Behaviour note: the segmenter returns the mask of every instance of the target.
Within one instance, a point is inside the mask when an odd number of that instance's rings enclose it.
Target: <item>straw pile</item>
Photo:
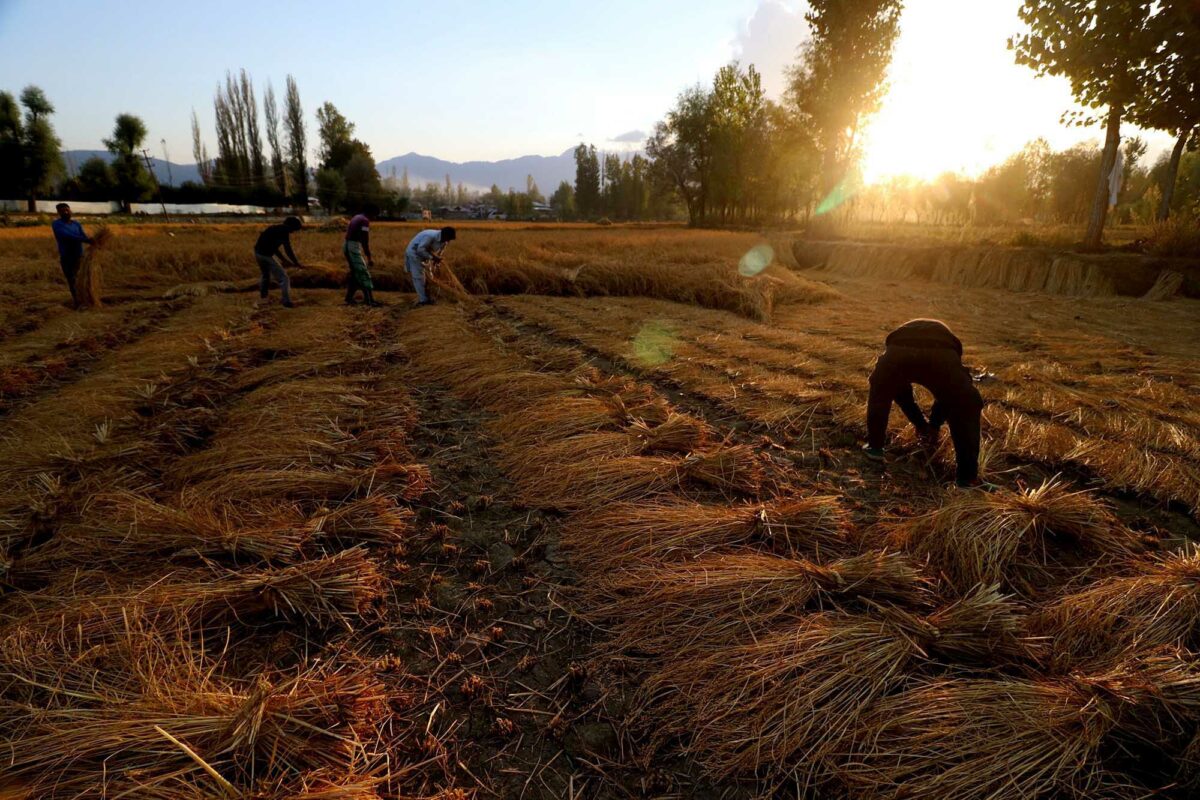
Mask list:
[[[850,522],[834,496],[811,496],[775,500],[762,504],[739,505],[707,504],[669,499],[638,503],[617,503],[574,516],[560,533],[563,544],[581,564],[587,564],[590,572],[600,572],[640,562],[669,561],[697,558],[707,553],[743,546],[761,546],[779,554],[820,556],[846,554],[850,548]]]
[[[80,308],[98,308],[102,306],[102,270],[97,256],[111,241],[114,233],[106,226],[100,226],[92,237],[93,241],[88,247],[81,262],[75,281],[75,294]]]
[[[1045,589],[1132,556],[1142,549],[1141,537],[1118,522],[1110,508],[1087,492],[1070,490],[1064,482],[1050,481],[1035,489],[989,493],[965,493],[926,515],[893,525],[890,539],[895,545],[929,561],[950,586],[963,593],[976,586],[998,584],[1025,597],[1034,597]]]
[[[1050,640],[1055,663],[1061,667],[1107,662],[1128,657],[1134,653],[1164,646],[1200,647],[1200,549],[1191,545],[1184,550],[1138,562],[1133,575],[1108,577],[1058,599],[1041,609],[1031,621],[1033,629]]]

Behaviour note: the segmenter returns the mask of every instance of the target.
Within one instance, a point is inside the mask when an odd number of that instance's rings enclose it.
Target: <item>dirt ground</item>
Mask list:
[[[768,324],[723,311],[640,297],[575,298],[517,295],[413,309],[411,294],[381,293],[385,309],[343,308],[338,290],[297,289],[294,310],[238,290],[164,298],[162,286],[124,291],[101,309],[73,313],[54,281],[5,285],[0,295],[0,471],[11,477],[0,526],[6,544],[0,606],[8,625],[20,607],[17,597],[46,585],[21,565],[66,527],[88,522],[88,496],[33,507],[35,476],[65,474],[66,454],[111,446],[108,458],[72,466],[83,477],[154,496],[191,485],[188,469],[249,411],[268,419],[273,408],[242,409],[264,385],[286,394],[293,381],[349,376],[401,397],[409,415],[405,446],[429,471],[429,491],[404,501],[415,521],[404,543],[368,548],[387,582],[374,616],[355,618],[354,647],[370,656],[391,703],[386,779],[371,786],[382,796],[539,798],[750,797],[762,787],[709,777],[674,742],[648,744],[654,721],[636,707],[638,665],[607,650],[605,636],[578,614],[579,568],[559,542],[569,510],[531,498],[502,465],[507,433],[498,425],[497,398],[514,387],[496,386],[475,395],[439,375],[439,348],[491,358],[492,350],[528,357],[537,376],[595,387],[621,382],[624,392],[663,401],[711,427],[715,441],[752,447],[766,470],[763,496],[818,493],[838,496],[859,529],[932,510],[947,500],[953,463],[948,444],[927,458],[893,413],[894,446],[882,467],[861,455],[866,378],[886,332],[909,318],[934,317],[946,321],[965,342],[967,364],[994,377],[979,386],[986,400],[984,476],[1005,487],[1035,486],[1055,475],[1111,501],[1126,524],[1162,542],[1200,538],[1200,348],[1200,302],[1077,298],[826,277],[837,295],[822,303],[779,306]],[[193,397],[217,374],[220,389],[184,408],[205,408],[203,419],[178,418],[179,435],[165,446],[138,424],[145,386],[169,386],[174,395]],[[261,633],[295,650],[297,635],[319,653],[322,638],[290,633],[285,625]],[[212,373],[193,374],[210,358]]]

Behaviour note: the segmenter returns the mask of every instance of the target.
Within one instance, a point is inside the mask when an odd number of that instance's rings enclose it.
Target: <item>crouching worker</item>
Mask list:
[[[426,293],[423,265],[426,261],[432,262],[434,268],[441,263],[441,256],[447,244],[456,238],[455,227],[445,227],[441,229],[426,229],[415,235],[406,248],[406,267],[411,277],[418,299],[417,306],[429,305],[433,303]]]
[[[301,266],[290,244],[290,234],[303,228],[301,220],[295,216],[289,216],[282,223],[267,227],[260,235],[254,247],[255,256],[260,268],[261,275],[260,288],[260,299],[267,299],[271,278],[280,285],[283,306],[289,308],[293,307],[290,295],[290,280],[283,266]]]
[[[871,375],[867,413],[868,443],[865,450],[871,458],[882,459],[890,410],[894,401],[915,427],[924,447],[931,448],[936,445],[943,421],[948,423],[957,461],[956,482],[959,487],[987,486],[978,478],[978,461],[980,446],[980,421],[983,402],[970,374],[962,362],[962,344],[946,325],[937,320],[915,319],[903,325],[887,335],[885,352],[880,356]],[[934,400],[928,422],[915,400],[912,387],[915,382],[932,392]]]
[[[374,264],[369,245],[369,223],[378,216],[378,207],[373,204],[366,204],[361,213],[351,219],[346,232],[343,250],[349,269],[347,291],[345,301],[346,305],[356,305],[355,295],[357,291],[362,290],[364,304],[374,307],[382,305],[373,298],[373,283],[369,270]]]

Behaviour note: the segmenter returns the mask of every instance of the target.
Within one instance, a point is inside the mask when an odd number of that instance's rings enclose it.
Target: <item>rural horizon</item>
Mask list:
[[[659,0],[382,3],[109,2],[0,0],[0,476],[0,800],[980,800],[1197,800],[1200,783],[1200,0]]]

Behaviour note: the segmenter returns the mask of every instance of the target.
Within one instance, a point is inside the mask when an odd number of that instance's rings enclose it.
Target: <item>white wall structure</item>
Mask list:
[[[168,214],[181,216],[219,214],[264,215],[284,211],[255,206],[213,203],[197,204],[177,204],[167,203],[166,208]],[[102,215],[120,213],[120,205],[116,202],[67,201],[75,214],[92,215]],[[130,206],[133,214],[162,215],[163,205],[158,203],[135,203]],[[23,213],[27,208],[27,200],[0,200],[0,212],[10,212]],[[37,200],[36,205],[37,213],[55,214],[55,207],[61,200]]]

